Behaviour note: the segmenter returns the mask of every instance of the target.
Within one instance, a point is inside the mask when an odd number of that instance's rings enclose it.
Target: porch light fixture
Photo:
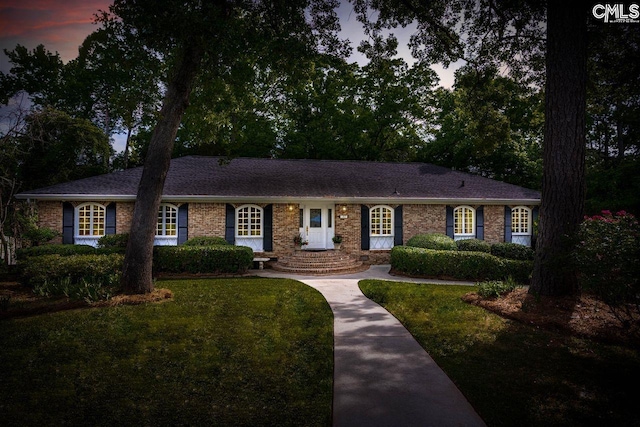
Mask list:
[[[343,205],[342,207],[342,211],[345,212],[347,211],[347,209],[346,205]]]

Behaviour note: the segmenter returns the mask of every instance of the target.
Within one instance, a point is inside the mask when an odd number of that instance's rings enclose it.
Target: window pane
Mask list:
[[[463,231],[462,224],[462,208],[459,208],[455,210],[454,215],[454,233],[457,234],[462,234],[462,229]]]
[[[93,227],[91,235],[98,236],[104,235],[105,214],[105,210],[103,207],[96,205],[91,205],[93,219],[92,223]]]
[[[380,235],[381,233],[381,229],[380,208],[376,208],[371,210],[371,225],[370,223],[371,231],[371,235]]]
[[[382,224],[382,234],[385,235],[391,235],[392,233],[391,214],[391,210],[387,208],[381,208],[382,214],[383,223]]]
[[[303,209],[299,209],[299,228],[303,228],[304,224],[304,211]]]
[[[249,209],[250,208],[246,207],[239,210],[237,214],[238,216],[238,227],[237,232],[238,236],[249,236],[249,228],[248,217]]]
[[[474,213],[473,209],[465,207],[459,207],[454,210],[454,234],[465,234],[472,235],[474,234],[473,225],[474,217]]]
[[[262,209],[250,206],[246,206],[237,211],[237,231],[236,229],[237,236],[261,236],[261,219]]]
[[[322,210],[320,209],[310,209],[310,227],[313,228],[321,228],[322,226]]]
[[[512,211],[512,232],[520,234],[530,234],[530,213],[529,209],[525,208],[514,208]]]
[[[177,209],[173,207],[169,206],[165,206],[166,210],[165,217],[165,235],[170,236],[177,236]]]
[[[392,210],[390,208],[382,207],[378,207],[371,210],[370,223],[370,230],[372,236],[391,236],[393,233],[392,214]]]
[[[158,221],[157,226],[156,235],[161,236],[177,236],[177,209],[171,206],[165,205],[161,205],[159,209],[158,216]]]
[[[90,211],[90,206],[84,206],[79,208],[78,215],[79,219],[78,220],[78,235],[83,236],[90,235],[91,224]]]
[[[163,235],[163,215],[164,207],[160,206],[158,214],[157,222],[156,235]]]

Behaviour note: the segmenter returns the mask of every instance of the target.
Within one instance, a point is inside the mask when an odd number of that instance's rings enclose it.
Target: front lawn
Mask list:
[[[295,280],[231,279],[163,281],[156,286],[173,290],[174,300],[155,304],[74,310],[20,319],[0,320],[0,418],[5,426],[80,425],[140,425],[329,426],[331,421],[333,358],[333,316],[327,303],[318,292]]]
[[[360,288],[368,297],[382,305],[400,320],[460,389],[489,426],[638,426],[637,388],[640,381],[640,356],[638,351],[547,331],[502,318],[483,309],[463,302],[459,297],[473,290],[466,286],[444,286],[365,280],[360,283]]]

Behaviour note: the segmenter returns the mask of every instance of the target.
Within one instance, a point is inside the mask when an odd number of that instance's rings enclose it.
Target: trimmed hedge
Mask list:
[[[413,275],[435,278],[439,277],[481,281],[486,280],[503,280],[509,277],[520,283],[528,283],[533,267],[532,261],[523,261],[502,259],[487,253],[477,252],[435,250],[402,246],[395,246],[391,252],[391,264],[393,269],[398,272]]]
[[[51,255],[33,256],[21,262],[20,275],[20,281],[24,284],[34,287],[41,286],[48,282],[55,282],[66,278],[72,283],[78,283],[82,281],[109,281],[111,276],[121,274],[124,256],[120,254],[98,255],[74,255],[62,256],[58,254]]]
[[[459,251],[478,252],[491,253],[491,244],[485,241],[476,239],[465,239],[456,241],[456,244]]]
[[[535,251],[530,247],[514,243],[496,243],[491,246],[491,254],[498,257],[507,259],[516,260],[534,260]]]
[[[154,271],[158,272],[179,273],[244,273],[251,267],[253,260],[253,252],[251,248],[243,246],[224,245],[210,246],[183,246],[159,246],[154,248]]]
[[[216,236],[201,236],[199,237],[194,237],[190,239],[183,243],[183,245],[190,246],[202,246],[225,245],[230,245],[224,238]]]
[[[98,242],[98,248],[115,248],[126,249],[128,243],[129,237],[129,233],[125,233],[121,234],[117,234],[105,235],[99,238],[97,244]]]
[[[18,249],[16,253],[18,260],[22,260],[26,258],[47,255],[58,255],[62,256],[81,255],[96,254],[96,250],[93,246],[85,245],[59,244],[47,244],[49,245],[33,246],[31,247]]]
[[[438,250],[445,250],[456,251],[458,248],[454,239],[446,235],[437,233],[432,233],[428,234],[419,234],[414,236],[407,241],[406,246]]]

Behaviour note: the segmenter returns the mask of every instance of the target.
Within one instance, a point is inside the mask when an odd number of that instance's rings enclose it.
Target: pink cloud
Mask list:
[[[112,1],[108,0],[3,0],[0,4],[0,48],[13,49],[17,43],[33,48],[39,44],[44,44],[49,51],[58,51],[64,60],[68,60],[77,56],[77,49],[87,35],[98,27],[92,24],[95,15],[100,9],[107,10]]]

